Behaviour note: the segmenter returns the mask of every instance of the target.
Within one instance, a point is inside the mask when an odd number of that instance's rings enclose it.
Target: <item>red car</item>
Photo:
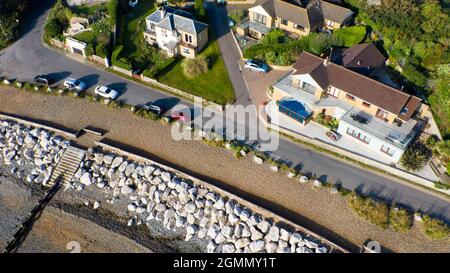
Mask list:
[[[336,133],[332,131],[328,131],[326,134],[331,140],[335,141],[339,140],[340,137],[339,134]]]
[[[185,116],[183,112],[180,112],[176,111],[171,113],[171,118],[176,121],[180,121],[184,122],[188,121],[188,118]]]

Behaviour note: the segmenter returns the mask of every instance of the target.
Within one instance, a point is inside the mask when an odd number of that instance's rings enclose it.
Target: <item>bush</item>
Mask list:
[[[415,142],[417,143],[412,144],[404,153],[400,161],[401,165],[406,169],[412,171],[416,171],[420,170],[426,165],[430,158],[431,158],[432,154],[431,150],[429,149],[423,144],[419,142]]]
[[[413,225],[413,219],[412,214],[410,214],[407,210],[393,207],[390,210],[389,219],[389,223],[390,225],[395,231],[400,232],[407,232]]]
[[[350,207],[356,214],[372,223],[385,229],[388,227],[389,221],[389,210],[388,206],[384,203],[376,201],[370,198],[364,197],[359,196],[354,193],[349,202]]]
[[[447,237],[450,233],[450,229],[447,224],[440,220],[432,218],[429,216],[424,216],[423,219],[423,226],[424,232],[429,238],[437,240],[443,239]]]
[[[101,43],[100,43],[96,46],[95,50],[95,54],[101,57],[107,57],[109,54],[109,45]]]
[[[61,35],[62,35],[64,30],[64,26],[58,19],[54,18],[52,19],[50,19],[45,26],[45,32],[47,37],[52,38],[61,39]]]
[[[147,119],[155,121],[160,119],[161,118],[160,115],[154,113],[150,111],[148,111],[144,109],[139,109],[134,112],[134,115]]]
[[[240,10],[234,10],[230,11],[229,16],[237,25],[241,23],[244,20],[245,16],[244,11],[239,9]]]
[[[131,70],[132,68],[132,67],[129,61],[124,57],[120,57],[120,55],[123,49],[123,45],[120,45],[114,50],[111,57],[111,61],[113,65],[124,69],[127,70]]]
[[[188,78],[193,78],[200,75],[206,73],[209,69],[208,64],[208,60],[204,55],[200,55],[195,58],[191,59],[189,58],[185,58],[182,62],[181,66],[183,71],[183,74]]]
[[[113,26],[115,25],[117,20],[118,6],[118,0],[110,0],[108,4],[108,10],[110,25]]]

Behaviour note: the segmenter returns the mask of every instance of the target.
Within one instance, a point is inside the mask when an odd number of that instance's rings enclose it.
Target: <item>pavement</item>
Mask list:
[[[28,21],[23,30],[23,37],[8,48],[0,53],[0,76],[30,81],[37,74],[53,73],[61,80],[69,76],[83,79],[91,88],[98,84],[108,85],[121,93],[120,99],[130,104],[139,105],[155,100],[174,101],[180,102],[180,99],[92,66],[75,61],[60,53],[43,46],[42,41],[43,28],[51,6],[51,1],[40,1],[40,5],[35,7],[27,17]],[[302,172],[315,175],[331,183],[339,182],[345,187],[352,190],[357,190],[365,194],[371,195],[418,210],[425,210],[450,221],[450,209],[449,200],[408,184],[400,183],[393,179],[377,174],[307,148],[285,138],[280,138],[278,147],[267,153],[276,158],[282,159],[293,166],[301,167]],[[217,24],[223,23],[225,11],[208,3],[208,12],[213,14],[213,28],[219,31],[218,39],[230,77],[236,90],[237,104],[251,105],[250,97],[238,65],[236,63],[236,45],[228,33],[226,25],[218,28]],[[227,120],[233,119],[233,125],[238,128],[244,127],[248,131],[258,130],[255,124],[246,124],[246,119],[236,119],[232,117],[226,117]],[[259,140],[275,134],[265,131],[260,131]],[[256,109],[249,114],[257,121],[257,113]],[[181,99],[182,103],[191,108],[192,104]],[[223,118],[223,114],[217,113],[218,118]]]

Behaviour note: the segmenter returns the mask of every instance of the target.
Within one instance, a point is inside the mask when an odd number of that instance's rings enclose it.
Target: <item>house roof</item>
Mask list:
[[[267,0],[260,5],[270,16],[288,20],[289,21],[302,26],[310,28],[314,28],[318,26],[323,22],[324,18],[329,19],[335,22],[341,23],[350,15],[354,13],[351,10],[326,2],[318,0],[312,0],[305,6],[301,6],[300,3],[296,3],[280,0]]]
[[[293,66],[296,70],[293,75],[308,74],[320,85],[333,86],[365,101],[397,115],[403,120],[408,121],[422,101],[418,98],[391,87],[346,68],[330,62],[325,67],[323,59],[307,52],[303,52]]]
[[[191,18],[192,16],[188,13],[184,11],[166,8],[166,12],[165,13],[160,10],[157,10],[148,16],[147,19],[157,24],[157,26],[170,31],[174,30],[178,30],[192,34],[197,34],[204,30],[208,25],[204,23],[198,21]]]
[[[317,11],[313,8],[305,8],[299,5],[280,0],[268,0],[259,5],[272,17],[278,17],[282,19],[285,19],[296,24],[300,25],[304,27],[313,28],[322,22],[323,20],[321,13]]]
[[[382,53],[378,50],[374,44],[370,43],[366,43],[353,46],[349,48],[345,49],[338,48],[333,50],[331,58],[334,63],[341,65],[345,67],[361,74],[368,75],[373,71],[383,66],[386,59]]]
[[[324,18],[340,24],[342,24],[348,17],[353,15],[353,11],[349,9],[328,2],[322,1],[320,1],[320,7],[322,11]]]

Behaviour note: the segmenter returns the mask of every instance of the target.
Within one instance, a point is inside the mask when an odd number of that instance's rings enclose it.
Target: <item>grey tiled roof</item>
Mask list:
[[[197,34],[206,29],[208,25],[206,24],[190,18],[191,17],[187,12],[167,10],[166,11],[164,18],[162,18],[162,14],[160,10],[157,10],[147,17],[147,21],[148,20],[157,24],[157,26],[170,31],[174,30],[178,30],[192,34]]]

